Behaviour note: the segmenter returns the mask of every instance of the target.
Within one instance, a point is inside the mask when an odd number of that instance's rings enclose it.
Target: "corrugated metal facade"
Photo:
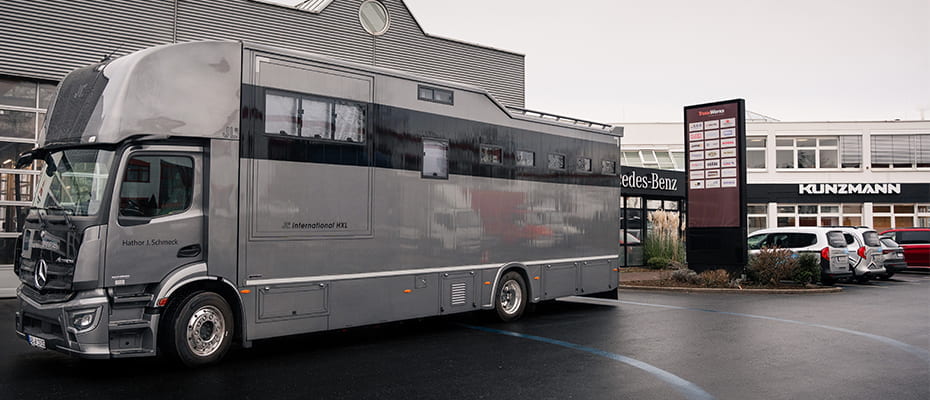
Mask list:
[[[391,27],[383,36],[370,36],[360,25],[357,12],[363,0],[336,0],[319,14],[247,0],[68,0],[5,0],[0,20],[0,74],[58,81],[70,70],[97,61],[118,48],[117,55],[158,44],[199,39],[232,39],[302,50],[362,63],[397,69],[430,77],[474,85],[485,88],[506,105],[524,107],[524,59],[522,55],[425,35],[402,0],[381,0],[390,13]]]

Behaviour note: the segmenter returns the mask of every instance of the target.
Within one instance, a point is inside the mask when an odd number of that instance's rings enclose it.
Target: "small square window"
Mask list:
[[[576,160],[576,169],[581,172],[591,172],[592,170],[592,160],[589,158],[580,158]]]
[[[535,152],[519,150],[516,153],[516,165],[519,166],[528,167],[535,166]]]
[[[565,170],[565,156],[558,154],[548,154],[548,161],[547,165],[549,169],[560,170]]]
[[[616,163],[613,161],[606,160],[602,160],[602,174],[605,175],[615,175],[616,173]]]
[[[440,103],[449,105],[453,105],[454,101],[454,91],[425,86],[418,86],[418,99],[420,100]]]
[[[502,164],[503,152],[501,147],[488,145],[480,145],[480,162],[483,164]]]

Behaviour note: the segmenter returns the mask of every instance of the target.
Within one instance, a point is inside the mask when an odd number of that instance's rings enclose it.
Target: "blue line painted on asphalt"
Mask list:
[[[671,385],[688,399],[713,399],[715,398],[695,384],[666,371],[647,363],[631,358],[617,354],[577,344],[549,338],[515,332],[477,326],[459,324],[459,325],[470,329],[537,341],[545,343],[585,352],[617,361],[645,371],[657,377],[661,380]]]
[[[883,336],[842,328],[820,324],[759,315],[748,314],[715,310],[646,303],[619,300],[618,303],[625,304],[681,310],[706,312],[750,318],[774,321],[830,330],[868,338],[896,347],[912,354],[920,358],[926,362],[930,363],[930,351],[925,349]]]

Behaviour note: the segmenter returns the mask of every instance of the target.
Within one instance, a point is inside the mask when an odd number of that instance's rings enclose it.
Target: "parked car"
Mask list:
[[[878,233],[874,230],[870,228],[861,226],[857,227],[842,227],[828,227],[839,230],[843,233],[847,246],[849,263],[855,280],[860,283],[865,283],[872,278],[884,275],[886,271],[883,265],[883,256],[881,244]]]
[[[892,277],[895,273],[907,269],[904,253],[904,249],[889,237],[881,237],[880,241],[882,245],[883,261],[883,265],[886,270],[885,274],[877,276],[879,279],[886,280]]]
[[[837,279],[846,278],[852,276],[848,259],[846,239],[840,230],[820,227],[781,227],[754,231],[747,239],[750,255],[756,254],[764,247],[776,247],[789,249],[796,254],[811,253],[818,255],[821,262],[821,281],[825,284],[833,284]]]
[[[884,231],[880,234],[884,237],[890,237],[904,249],[904,256],[908,268],[925,269],[930,268],[930,228],[898,228]]]

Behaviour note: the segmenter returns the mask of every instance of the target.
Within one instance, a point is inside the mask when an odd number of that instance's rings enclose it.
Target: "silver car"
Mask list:
[[[883,265],[886,270],[885,274],[877,276],[879,279],[886,280],[892,277],[897,272],[906,270],[907,266],[904,255],[904,249],[898,245],[898,243],[887,237],[881,237],[880,241],[882,245]]]

